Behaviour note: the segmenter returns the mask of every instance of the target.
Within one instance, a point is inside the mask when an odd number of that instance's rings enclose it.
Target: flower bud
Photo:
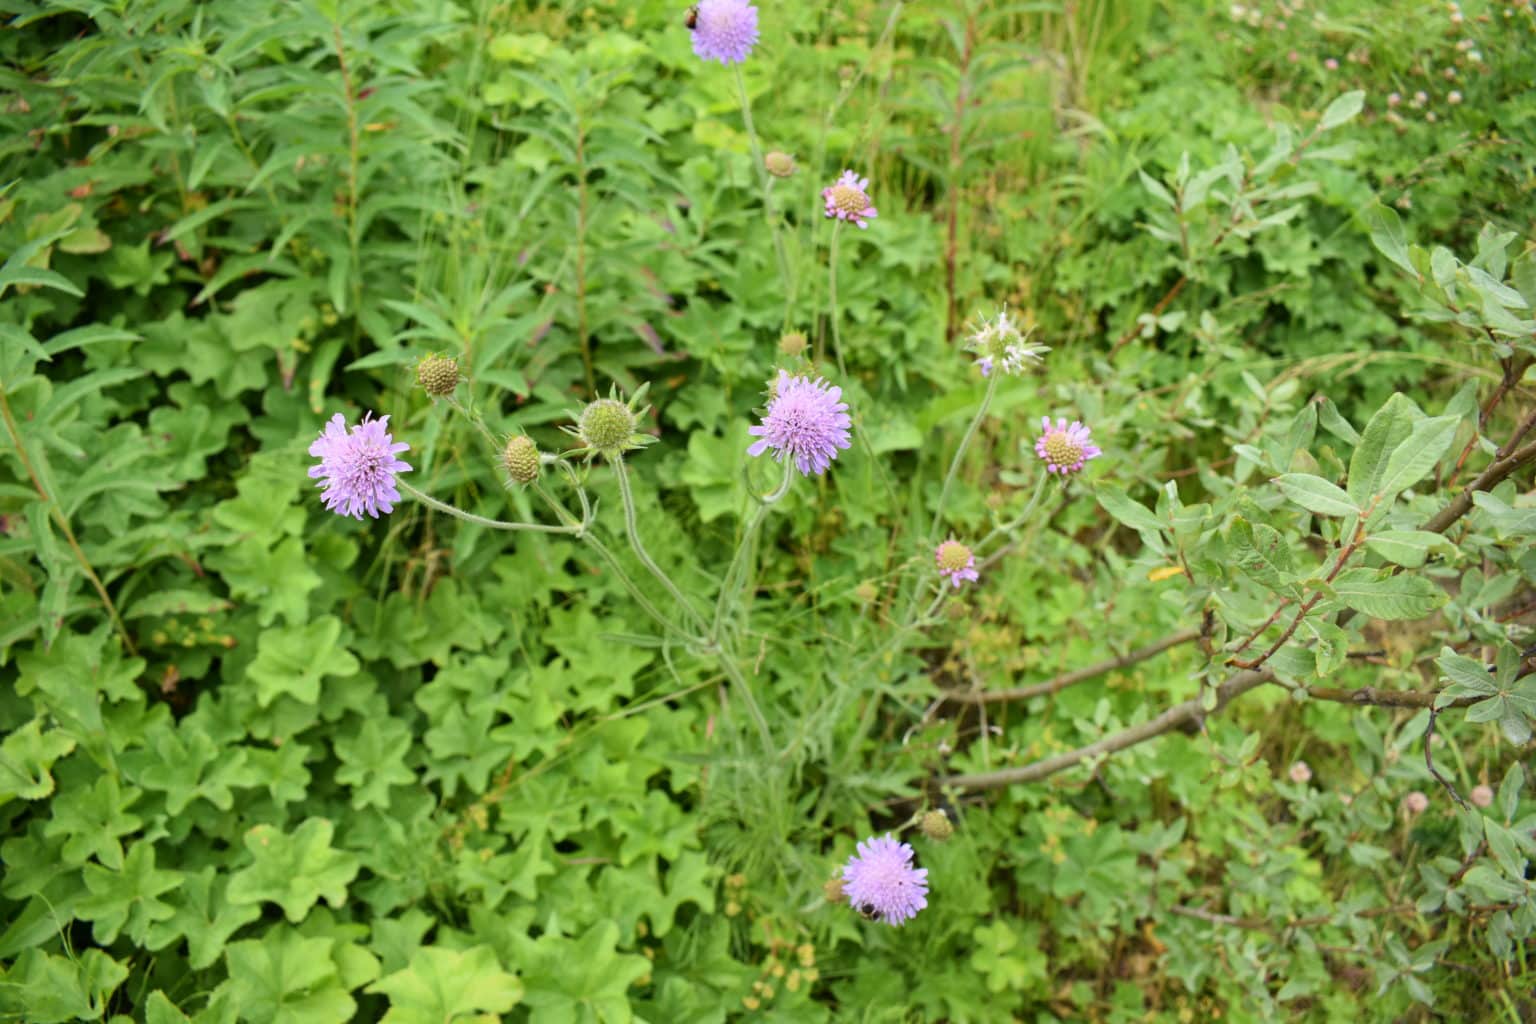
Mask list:
[[[1423,792],[1415,790],[1406,795],[1403,801],[1403,806],[1410,816],[1416,816],[1423,813],[1429,806],[1428,797]]]
[[[793,358],[800,356],[805,352],[808,346],[808,339],[804,333],[796,331],[786,333],[781,337],[778,343],[779,352],[785,356]]]
[[[417,378],[420,385],[427,394],[435,398],[452,394],[459,381],[459,371],[456,360],[451,357],[432,355],[421,360],[417,366]]]
[[[1480,808],[1487,808],[1493,803],[1494,793],[1491,787],[1485,784],[1479,784],[1470,790],[1469,799],[1473,805]]]
[[[537,480],[541,467],[540,454],[535,443],[528,436],[518,434],[508,439],[503,449],[502,456],[502,464],[512,479],[519,484],[529,484]]]
[[[823,895],[827,902],[834,905],[847,902],[847,897],[844,888],[844,881],[841,875],[828,879],[823,888]]]
[[[945,811],[935,809],[927,812],[921,817],[920,828],[924,835],[932,840],[941,842],[947,840],[953,833],[954,829]]]
[[[1292,782],[1299,785],[1304,784],[1310,781],[1312,777],[1312,771],[1306,761],[1296,761],[1289,769],[1289,777]]]
[[[771,151],[764,157],[764,163],[768,173],[778,178],[790,178],[797,170],[793,155],[778,151]]]
[[[599,399],[587,405],[579,419],[579,436],[588,447],[603,455],[620,454],[625,449],[636,426],[634,415],[625,403],[612,399]]]

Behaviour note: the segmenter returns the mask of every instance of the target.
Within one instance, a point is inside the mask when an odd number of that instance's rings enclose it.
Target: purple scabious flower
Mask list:
[[[748,454],[758,456],[771,449],[779,462],[788,454],[803,475],[823,474],[840,450],[850,448],[850,420],[847,404],[841,401],[841,388],[831,385],[822,378],[796,375],[780,370],[762,425],[749,428],[749,434],[762,438],[748,447]]]
[[[899,926],[927,906],[927,869],[913,868],[913,851],[910,845],[896,841],[888,834],[882,837],[873,837],[857,845],[857,853],[850,858],[843,872],[843,891],[853,907],[893,926]]]
[[[1011,317],[1004,307],[993,318],[980,318],[976,326],[968,336],[966,349],[977,355],[976,365],[984,378],[989,377],[999,368],[1005,375],[1020,375],[1026,370],[1041,363],[1044,354],[1050,351],[1050,347],[1029,342],[1027,334]]]
[[[1054,427],[1049,417],[1042,417],[1043,434],[1037,441],[1035,447],[1036,454],[1045,462],[1047,471],[1064,477],[1082,470],[1086,462],[1101,455],[1101,449],[1092,443],[1090,429],[1077,420],[1068,425],[1066,419],[1058,418]]]
[[[724,65],[744,62],[759,39],[757,8],[744,0],[702,0],[689,11],[689,23],[694,53],[704,61],[717,60]]]
[[[975,556],[969,547],[951,538],[939,544],[935,550],[935,557],[940,575],[947,577],[955,588],[959,588],[963,582],[978,580],[979,576],[975,566]]]
[[[390,513],[400,496],[395,484],[396,474],[412,470],[411,466],[395,457],[410,448],[406,443],[394,443],[387,429],[389,416],[371,420],[370,413],[348,432],[344,416],[338,413],[330,419],[308,453],[322,461],[310,468],[307,475],[320,481],[325,506],[340,515],[361,519],[364,511],[374,518],[379,518],[379,512]]]
[[[869,182],[867,178],[859,178],[853,170],[845,170],[842,176],[830,186],[823,190],[826,217],[847,221],[862,229],[866,227],[866,221],[879,216],[867,193]]]

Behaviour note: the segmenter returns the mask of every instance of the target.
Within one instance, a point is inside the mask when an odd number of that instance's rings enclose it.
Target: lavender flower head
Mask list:
[[[1043,460],[1049,473],[1059,474],[1065,479],[1068,475],[1081,471],[1088,460],[1096,458],[1102,454],[1101,449],[1092,443],[1090,429],[1077,420],[1068,425],[1066,419],[1058,418],[1054,427],[1049,417],[1042,417],[1043,434],[1037,441],[1035,447],[1036,454]]]
[[[793,376],[781,369],[773,390],[762,425],[749,428],[749,433],[760,438],[748,448],[748,455],[757,456],[772,448],[776,460],[781,461],[787,455],[793,458],[795,465],[803,475],[823,474],[840,450],[849,448],[851,421],[839,387],[830,385],[821,377]]]
[[[830,186],[823,190],[826,217],[849,222],[861,229],[866,228],[866,221],[879,216],[867,193],[869,182],[867,178],[859,178],[853,170],[845,170],[842,176]]]
[[[704,61],[717,60],[724,65],[744,62],[759,39],[757,8],[744,0],[702,0],[689,11],[688,20],[694,53]]]
[[[395,457],[410,448],[406,443],[394,443],[387,429],[389,416],[371,420],[371,412],[348,432],[344,416],[340,412],[331,418],[309,450],[310,455],[320,459],[320,463],[310,468],[307,475],[320,481],[325,506],[338,514],[361,519],[364,511],[378,519],[380,511],[389,514],[400,497],[395,481],[396,474],[412,470],[411,466]]]
[[[935,557],[940,575],[947,577],[955,588],[959,588],[965,581],[976,581],[979,577],[978,572],[975,568],[975,556],[969,547],[951,538],[938,545],[935,551]]]
[[[1032,366],[1042,362],[1044,353],[1050,350],[1048,346],[1032,344],[1004,307],[994,318],[981,319],[968,338],[966,349],[978,356],[976,364],[984,377],[989,377],[995,368],[1000,367],[1005,375],[1019,375]]]
[[[893,926],[899,926],[927,906],[927,869],[913,868],[913,851],[909,844],[897,842],[888,834],[882,837],[873,837],[857,845],[857,853],[851,857],[843,871],[843,891],[853,907]]]

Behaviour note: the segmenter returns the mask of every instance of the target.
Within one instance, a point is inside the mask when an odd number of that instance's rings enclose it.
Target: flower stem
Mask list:
[[[739,691],[758,730],[763,744],[765,754],[772,754],[775,750],[773,738],[765,716],[752,691],[750,684],[729,652],[721,648],[718,652],[718,659],[724,672]]]
[[[968,426],[953,457],[941,489],[940,495],[928,533],[928,539],[937,543],[937,534],[942,520],[944,508],[966,451],[988,409],[994,398],[1001,373],[995,369],[988,379],[988,386],[980,406]]]
[[[1051,474],[1041,471],[1036,487],[1032,496],[1024,511],[1009,522],[996,527],[991,531],[973,549],[978,553],[992,541],[1002,535],[1009,533],[1024,523],[1032,516],[1040,501]]]
[[[768,222],[775,250],[785,300],[784,323],[788,325],[795,293],[795,287],[781,233],[779,219],[775,214],[772,202],[772,180],[767,170],[760,144],[755,128],[741,64],[737,63],[735,67],[735,79],[753,159],[762,183],[764,212]]]
[[[665,572],[653,560],[645,548],[639,536],[635,506],[625,463],[622,457],[614,457],[612,462],[619,485],[625,516],[626,531],[632,550],[645,567],[670,594],[698,630],[708,635],[708,626],[703,617]]]
[[[577,535],[593,549],[612,572],[633,600],[664,629],[673,633],[688,643],[697,644],[701,639],[691,635],[660,611],[628,575],[612,552],[590,531],[583,531]],[[555,512],[562,521],[572,525],[576,522],[572,514],[540,485],[534,482],[533,489]],[[577,491],[583,498],[583,507],[587,508],[584,492]]]
[[[783,461],[784,472],[780,483],[776,490],[760,499],[744,531],[722,582],[715,609],[712,634],[718,637],[729,604],[735,599],[739,586],[737,581],[749,560],[749,551],[755,550],[754,545],[756,535],[770,507],[786,497],[794,475],[793,457],[786,456]]]
[[[837,284],[838,243],[842,221],[835,221],[829,247],[829,316],[834,354],[841,378],[847,380],[847,375],[840,338],[838,309]]]
[[[397,486],[408,495],[429,507],[464,521],[488,528],[509,531],[524,531],[574,535],[579,536],[585,532],[586,524],[554,525],[511,522],[487,518],[464,511],[432,497],[401,480],[396,480]]]

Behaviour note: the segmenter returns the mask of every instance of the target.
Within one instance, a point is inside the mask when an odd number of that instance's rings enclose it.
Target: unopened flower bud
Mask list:
[[[1479,784],[1470,791],[1469,797],[1472,804],[1480,808],[1487,808],[1493,803],[1494,793],[1491,787],[1485,784]]]
[[[778,151],[770,151],[764,158],[764,164],[769,174],[779,178],[790,178],[797,169],[793,155]]]
[[[944,811],[935,809],[927,812],[921,817],[920,828],[924,835],[932,840],[941,842],[946,840],[953,834],[954,828],[947,815]]]
[[[805,334],[801,332],[795,331],[784,334],[778,342],[778,348],[781,354],[793,358],[797,357],[804,353],[808,346],[808,340]]]
[[[1299,785],[1304,784],[1310,781],[1312,777],[1312,771],[1309,765],[1304,761],[1297,761],[1289,769],[1289,777],[1292,782]]]
[[[452,394],[459,382],[459,372],[456,360],[447,356],[432,355],[421,360],[417,367],[417,379],[424,391],[432,397],[442,397]]]
[[[607,455],[623,453],[635,429],[635,418],[627,405],[614,399],[599,399],[587,405],[579,419],[579,435],[586,445],[601,454]]]
[[[827,880],[823,888],[824,897],[828,903],[836,905],[847,902],[847,897],[844,891],[844,879],[839,875]]]
[[[1429,799],[1423,792],[1415,790],[1406,795],[1403,801],[1403,807],[1410,815],[1415,816],[1423,813],[1429,806]]]
[[[512,479],[519,484],[528,484],[537,480],[540,472],[540,454],[535,443],[525,435],[514,435],[505,442],[502,454],[503,465]]]

